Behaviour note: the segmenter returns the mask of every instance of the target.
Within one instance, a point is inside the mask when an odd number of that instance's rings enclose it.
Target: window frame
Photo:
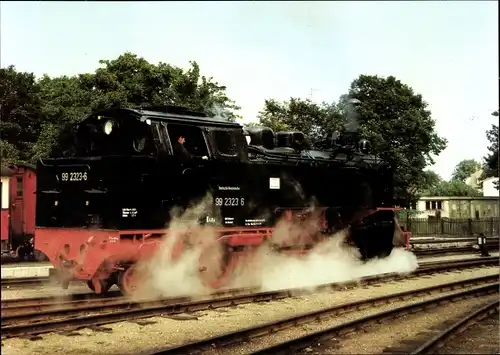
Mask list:
[[[23,196],[23,190],[24,181],[23,176],[16,176],[16,197],[18,198],[22,198]]]
[[[238,145],[237,138],[234,133],[236,132],[234,130],[222,129],[214,129],[210,132],[212,133],[212,138],[214,143],[214,147],[218,155],[225,157],[233,158],[237,158],[238,157],[240,152],[238,151],[240,150]],[[229,135],[234,150],[233,154],[222,152],[219,148],[217,137],[216,137],[218,133],[223,133]]]
[[[425,209],[428,211],[442,211],[443,209],[443,200],[428,200],[426,201],[425,202]]]
[[[211,148],[208,140],[205,133],[206,132],[206,128],[202,126],[190,124],[174,122],[164,122],[163,125],[164,137],[166,141],[166,145],[169,155],[175,156],[173,145],[175,141],[172,137],[169,127],[174,126],[174,132],[171,132],[177,134],[181,133],[185,134],[188,130],[197,130],[200,132],[203,139],[203,142],[205,145],[206,156],[211,157]],[[191,152],[194,156],[201,157],[204,155],[198,155]],[[178,129],[184,127],[184,130]]]

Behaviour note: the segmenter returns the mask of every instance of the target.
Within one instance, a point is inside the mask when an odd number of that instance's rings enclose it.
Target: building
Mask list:
[[[483,186],[482,188],[483,192],[483,196],[490,197],[494,197],[498,198],[500,194],[499,195],[499,190],[494,185],[499,183],[499,178],[497,177],[489,177],[491,178],[487,178],[482,182]]]
[[[474,219],[499,217],[499,206],[498,197],[490,196],[475,197],[435,196],[429,196],[427,197],[421,197],[419,201],[411,209],[415,212],[411,214],[412,218],[429,218],[438,217],[456,219],[465,219],[470,218]]]
[[[36,177],[35,166],[28,164],[18,164],[18,165],[8,167],[15,173],[10,180],[9,194],[10,210],[10,232],[13,240],[28,240],[34,236],[35,224],[36,198]]]
[[[479,170],[472,174],[467,178],[465,180],[465,184],[472,187],[477,190],[480,190],[481,188],[480,184],[481,182],[480,178],[481,178],[483,171],[484,170],[480,169]]]
[[[10,179],[14,175],[14,171],[3,166],[2,165],[0,173],[0,190],[1,212],[1,225],[0,229],[1,251],[8,249],[10,225],[9,196]]]
[[[465,181],[466,184],[478,190],[483,192],[483,196],[490,197],[499,197],[499,190],[495,186],[495,182],[498,182],[499,178],[497,177],[493,177],[487,178],[481,181],[481,177],[483,173],[483,169],[479,169],[479,170],[469,176]],[[481,186],[482,183],[482,188]]]

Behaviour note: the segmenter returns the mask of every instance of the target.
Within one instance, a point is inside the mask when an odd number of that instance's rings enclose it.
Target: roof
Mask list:
[[[32,170],[36,170],[36,166],[32,164],[26,163],[17,163],[10,166],[11,169],[13,169],[18,167],[22,167],[31,169]]]
[[[492,196],[476,196],[472,197],[466,196],[424,196],[420,197],[421,202],[422,201],[444,200],[494,200],[498,200],[498,197]]]
[[[14,175],[14,171],[6,167],[2,166],[1,167],[0,176],[5,177],[9,177]]]
[[[94,115],[119,114],[119,113],[131,115],[137,118],[145,117],[153,120],[177,123],[190,123],[194,125],[214,126],[230,128],[243,128],[239,123],[225,121],[209,117],[205,114],[198,112],[190,111],[187,109],[175,107],[166,107],[164,110],[160,111],[147,110],[143,109],[119,108],[114,108],[100,111],[93,114]]]

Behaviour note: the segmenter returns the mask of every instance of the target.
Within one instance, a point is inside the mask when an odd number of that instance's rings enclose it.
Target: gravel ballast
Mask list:
[[[77,332],[81,335],[69,336],[54,334],[42,335],[43,339],[34,341],[17,338],[3,340],[2,350],[4,354],[65,354],[135,354],[143,350],[180,344],[267,322],[294,315],[352,301],[431,286],[441,283],[457,281],[475,277],[498,274],[498,267],[484,267],[398,281],[389,282],[382,285],[366,286],[350,290],[321,293],[264,303],[245,304],[236,307],[202,312],[194,315],[198,318],[188,317],[184,320],[174,319],[163,317],[156,317],[148,319],[152,324],[141,325],[131,322],[124,322],[107,325],[111,332],[102,332],[84,329]]]

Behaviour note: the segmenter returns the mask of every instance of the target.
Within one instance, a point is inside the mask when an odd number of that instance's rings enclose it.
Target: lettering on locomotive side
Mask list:
[[[122,208],[122,217],[126,218],[129,217],[136,217],[137,215],[137,209],[135,208]]]
[[[68,181],[75,182],[82,181],[86,181],[88,178],[87,172],[65,172],[61,174],[61,181]]]
[[[109,236],[108,238],[108,242],[111,243],[118,243],[120,240],[120,238],[115,236]]]
[[[265,224],[266,223],[266,219],[245,219],[245,226],[260,226]]]
[[[214,200],[216,206],[234,206],[232,207],[240,206],[244,206],[245,204],[245,198],[243,197],[216,197]]]
[[[242,189],[238,186],[218,186],[218,189],[221,191],[239,191]]]

